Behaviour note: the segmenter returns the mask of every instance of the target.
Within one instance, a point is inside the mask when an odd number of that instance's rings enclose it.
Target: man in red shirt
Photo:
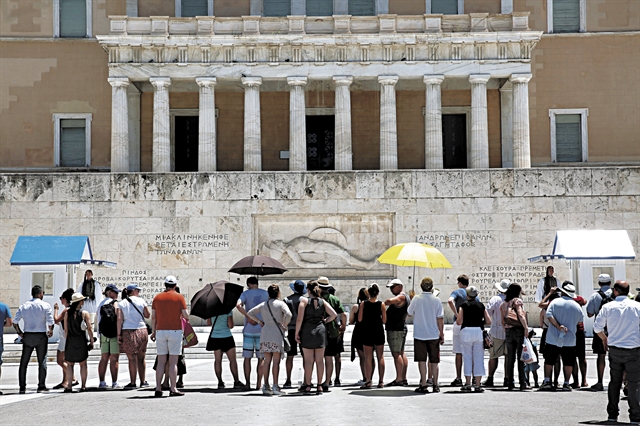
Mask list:
[[[152,303],[152,329],[151,339],[155,341],[158,358],[158,363],[156,371],[156,386],[155,397],[162,397],[161,383],[165,369],[165,365],[168,355],[169,360],[170,396],[184,396],[182,392],[178,391],[176,386],[177,376],[177,362],[182,349],[183,334],[182,329],[182,317],[187,321],[189,316],[186,306],[186,302],[183,296],[175,291],[177,280],[175,276],[166,276],[165,281],[165,291],[155,296]]]

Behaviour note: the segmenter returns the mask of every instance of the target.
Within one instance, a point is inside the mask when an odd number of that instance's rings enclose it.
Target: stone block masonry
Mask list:
[[[245,278],[227,273],[230,266],[244,256],[259,253],[277,258],[289,268],[287,275],[262,277],[263,285],[279,282],[286,296],[288,283],[298,278],[306,280],[328,274],[344,304],[352,304],[360,287],[373,282],[383,284],[396,275],[410,288],[424,276],[432,276],[444,302],[455,287],[456,277],[465,272],[486,300],[494,294],[493,283],[505,277],[522,284],[528,292],[526,299],[532,322],[537,322],[537,309],[532,302],[537,280],[544,275],[544,264],[529,264],[527,258],[552,251],[556,229],[626,229],[638,253],[640,184],[640,167],[538,168],[523,170],[504,169],[301,172],[128,173],[98,174],[0,174],[0,298],[14,308],[19,304],[20,270],[8,264],[19,235],[89,235],[95,258],[118,261],[118,269],[96,269],[96,274],[103,283],[139,283],[149,299],[162,288],[162,276],[176,274],[188,299],[205,283],[223,279],[243,283]],[[448,270],[415,269],[407,267],[388,268],[374,262],[385,246],[408,241],[426,242],[439,248],[454,266]],[[627,280],[635,286],[640,280],[640,261],[629,261],[626,268]],[[553,261],[559,279],[569,279],[572,274],[566,261]],[[84,268],[77,269],[76,284],[81,279]]]

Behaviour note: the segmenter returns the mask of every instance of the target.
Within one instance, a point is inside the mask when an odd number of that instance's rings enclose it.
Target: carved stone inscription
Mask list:
[[[120,290],[132,283],[136,283],[141,289],[140,294],[149,304],[154,296],[164,290],[164,281],[165,277],[161,271],[143,270],[123,270],[119,271],[106,269],[97,271],[100,275],[96,275],[96,280],[101,284],[103,289],[107,284],[115,284]]]
[[[149,244],[149,251],[158,251],[162,254],[201,254],[205,251],[229,250],[229,234],[163,234],[153,236],[153,244]]]
[[[522,298],[524,302],[534,302],[534,298],[538,282],[545,274],[546,265],[529,264],[525,265],[514,265],[482,266],[470,275],[470,285],[476,286],[480,291],[480,295],[483,302],[487,302],[493,295],[497,294],[494,284],[504,279],[509,279],[512,283],[516,283],[520,285],[526,294]]]
[[[288,276],[311,277],[322,275],[330,277],[374,277],[387,278],[393,276],[393,266],[380,264],[376,261],[377,257],[393,244],[393,214],[352,214],[339,216],[317,215],[254,215],[254,248],[258,253],[275,258],[285,265],[290,271]]]
[[[418,235],[417,242],[431,245],[440,249],[457,248],[488,247],[497,244],[497,239],[492,232],[486,231],[469,231],[465,232],[431,232]]]

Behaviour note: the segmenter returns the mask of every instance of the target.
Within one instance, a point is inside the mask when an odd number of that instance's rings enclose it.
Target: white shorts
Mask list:
[[[180,355],[182,350],[182,344],[183,334],[182,330],[156,330],[156,349],[157,355]]]
[[[462,354],[462,349],[460,339],[461,326],[454,323],[453,328],[453,343],[452,352],[456,354]]]

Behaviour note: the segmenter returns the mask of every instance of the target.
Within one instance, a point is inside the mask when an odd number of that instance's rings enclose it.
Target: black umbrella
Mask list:
[[[232,268],[227,272],[231,272],[242,275],[267,275],[282,274],[288,270],[278,261],[270,257],[266,256],[257,255],[255,256],[248,256],[242,259],[232,266]]]
[[[228,314],[234,309],[238,300],[244,289],[241,285],[222,280],[215,283],[208,284],[194,295],[191,301],[191,314],[199,317],[205,319],[211,318],[215,316]]]

